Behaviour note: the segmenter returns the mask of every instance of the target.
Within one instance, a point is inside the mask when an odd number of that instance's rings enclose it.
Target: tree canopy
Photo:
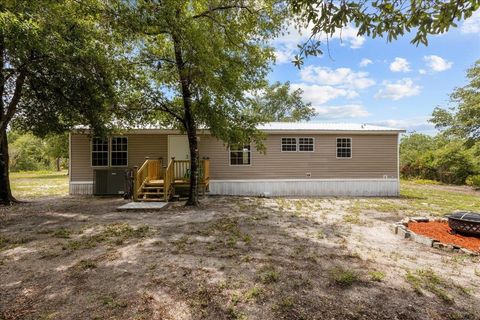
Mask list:
[[[449,108],[443,108],[439,107],[435,108],[431,121],[435,124],[436,128],[441,130],[448,134],[453,135],[466,140],[470,144],[480,140],[480,60],[477,60],[475,64],[467,71],[467,78],[468,82],[465,86],[456,88],[450,96],[450,99],[453,106]]]
[[[372,1],[342,0],[338,1],[320,0],[290,0],[293,10],[297,16],[297,23],[310,27],[312,31],[311,37],[301,47],[300,53],[294,58],[294,63],[299,67],[303,64],[305,56],[322,54],[321,45],[322,37],[330,37],[350,24],[358,28],[358,36],[366,35],[373,38],[384,37],[390,42],[408,33],[413,33],[411,43],[417,45],[422,44],[427,45],[429,36],[447,32],[452,27],[456,27],[458,22],[471,16],[480,6],[480,0],[428,0],[424,1],[412,0],[380,0]]]
[[[77,123],[89,124],[98,130],[108,123],[115,111],[115,91],[122,69],[116,56],[115,34],[104,27],[103,2],[95,0],[71,1],[67,0],[57,1],[41,0],[35,1],[7,0],[0,3],[0,153],[0,203],[9,203],[14,199],[11,195],[8,180],[8,143],[6,137],[6,129],[14,122],[16,126],[43,135],[53,132],[60,132],[70,128]]]
[[[313,113],[311,107],[301,102],[301,91],[290,93],[289,84],[268,86],[267,76],[274,58],[273,50],[267,43],[282,30],[284,20],[289,13],[288,4],[272,0],[260,1],[185,1],[167,0],[159,2],[146,1],[124,2],[114,2],[121,13],[118,25],[132,35],[132,45],[135,49],[130,56],[132,61],[137,67],[137,84],[140,94],[134,94],[129,104],[137,109],[151,121],[156,120],[181,128],[188,136],[191,159],[189,204],[196,204],[196,182],[198,153],[196,132],[199,127],[208,128],[211,134],[228,144],[237,143],[255,142],[258,146],[262,146],[262,135],[256,128],[259,123],[280,119],[308,119]]]

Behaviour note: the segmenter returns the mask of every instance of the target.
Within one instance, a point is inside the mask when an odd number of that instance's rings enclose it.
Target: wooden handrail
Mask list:
[[[134,197],[134,201],[138,200],[138,193],[140,193],[145,184],[152,180],[157,180],[161,179],[162,173],[162,159],[152,159],[146,158],[145,162],[142,165],[139,169],[134,168],[134,191],[133,189]]]

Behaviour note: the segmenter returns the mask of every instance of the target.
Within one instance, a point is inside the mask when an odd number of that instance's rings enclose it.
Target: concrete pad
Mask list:
[[[167,202],[131,202],[117,208],[117,210],[124,211],[140,211],[153,210],[157,210],[161,209],[167,205]]]

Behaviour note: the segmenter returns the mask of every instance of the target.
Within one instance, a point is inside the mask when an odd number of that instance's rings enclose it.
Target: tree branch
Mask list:
[[[252,11],[250,8],[250,7],[242,5],[227,5],[225,6],[221,6],[212,8],[201,13],[196,15],[192,16],[193,19],[195,19],[207,16],[212,13],[218,11],[220,11],[232,9],[244,9],[248,11],[250,13],[252,13]]]
[[[26,70],[21,70],[19,75],[16,80],[14,93],[5,113],[5,115],[1,118],[0,123],[0,132],[4,132],[7,128],[8,124],[15,114],[17,106],[20,101],[22,94],[23,85],[25,81],[26,77]],[[3,141],[3,135],[0,135],[0,143],[4,142]]]

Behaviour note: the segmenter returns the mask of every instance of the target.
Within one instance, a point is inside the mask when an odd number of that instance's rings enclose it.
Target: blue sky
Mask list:
[[[356,30],[352,27],[342,30],[342,36],[336,35],[329,42],[330,58],[324,45],[324,55],[317,57],[309,57],[300,71],[291,62],[297,44],[308,35],[308,31],[299,34],[292,26],[289,33],[272,42],[276,49],[277,62],[270,75],[270,81],[290,81],[293,88],[300,88],[304,90],[304,100],[312,103],[319,115],[311,121],[370,123],[398,127],[417,132],[434,133],[433,125],[427,122],[435,106],[448,106],[449,95],[453,89],[466,83],[465,72],[480,56],[480,9],[473,16],[446,34],[430,37],[428,46],[410,44],[411,34],[391,43],[383,39],[360,38],[356,36]]]

